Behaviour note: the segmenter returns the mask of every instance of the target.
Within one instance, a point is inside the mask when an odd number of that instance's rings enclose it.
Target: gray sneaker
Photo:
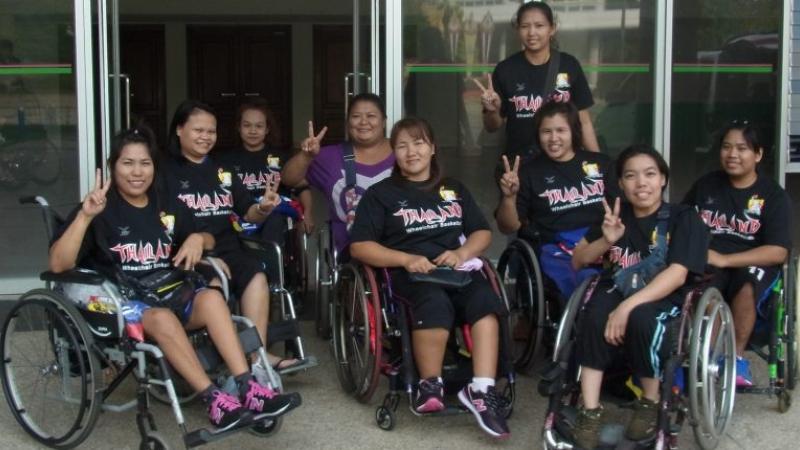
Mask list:
[[[603,421],[604,410],[600,407],[593,409],[587,409],[581,408],[578,414],[576,423],[572,431],[574,444],[578,447],[586,450],[593,449],[598,446],[600,439],[600,431]]]
[[[626,429],[625,434],[626,439],[633,441],[640,441],[652,439],[656,434],[658,414],[658,404],[645,398],[643,398],[635,402],[633,415]]]

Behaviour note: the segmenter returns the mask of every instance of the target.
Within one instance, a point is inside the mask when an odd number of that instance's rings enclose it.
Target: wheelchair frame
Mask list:
[[[138,342],[126,335],[122,308],[126,300],[115,285],[96,272],[79,269],[59,273],[43,272],[40,277],[45,283],[45,289],[35,289],[21,296],[5,319],[0,337],[0,375],[6,400],[15,419],[26,432],[39,442],[52,448],[67,449],[80,445],[91,433],[100,411],[122,412],[137,408],[136,422],[141,438],[141,448],[167,449],[169,445],[158,432],[149,407],[152,389],[163,388],[182,434],[185,447],[190,448],[218,440],[247,428],[256,435],[267,436],[278,431],[282,421],[281,417],[223,431],[204,428],[188,431],[170,368],[160,349],[149,342]],[[68,384],[75,376],[79,376],[80,396],[76,398],[65,388],[58,393],[66,403],[78,405],[79,410],[69,429],[62,436],[54,436],[35,422],[18,385],[13,366],[17,358],[13,355],[14,343],[10,333],[17,332],[17,323],[24,317],[23,310],[38,305],[45,310],[40,327],[22,327],[22,332],[48,330],[48,343],[54,356],[33,372],[41,378],[50,377]],[[257,352],[263,371],[255,375],[282,392],[281,379],[269,364],[266,351],[254,326],[247,318],[231,315],[239,330],[239,337],[246,354]],[[64,283],[99,286],[105,294],[104,300],[114,309],[111,313],[99,313],[78,307],[59,290]],[[107,400],[131,373],[137,381],[136,399],[114,405]],[[23,204],[36,203],[41,209],[50,239],[57,221],[54,213],[43,197],[26,197],[19,200]],[[199,360],[207,372],[219,367],[222,359],[213,346],[197,349]],[[101,363],[110,368],[121,368],[106,386],[102,379]],[[89,325],[97,314],[114,317],[96,328]],[[155,364],[157,375],[153,376],[149,364]],[[210,261],[219,275],[219,267]],[[29,322],[35,315],[28,315]]]
[[[338,377],[344,391],[350,393],[360,402],[368,403],[379,384],[378,376],[383,373],[389,380],[389,390],[375,414],[376,423],[381,429],[392,430],[396,422],[396,412],[403,394],[407,396],[412,414],[419,416],[412,406],[417,376],[412,353],[411,334],[407,309],[408,305],[393,295],[388,278],[388,270],[382,268],[383,279],[379,281],[376,270],[356,262],[342,265],[336,287],[333,312],[333,345]],[[498,379],[504,379],[498,385],[505,415],[509,416],[513,409],[515,394],[515,374],[507,350],[510,345],[508,321],[499,316],[501,347],[498,363]],[[457,362],[466,358],[462,351],[471,352],[471,340],[467,326],[463,325],[452,333],[449,346],[456,361],[448,365],[446,360],[442,375],[447,386],[453,375],[464,375]],[[507,299],[494,267],[484,258],[484,274],[507,307]],[[466,412],[462,407],[450,406],[443,411],[424,415],[435,416]]]
[[[682,425],[688,418],[698,444],[705,450],[717,447],[729,423],[735,401],[735,339],[731,312],[718,290],[701,286],[691,290],[684,301],[681,317],[671,322],[668,333],[674,337],[664,368],[660,391],[658,426],[655,438],[651,444],[657,449],[677,448],[677,439]],[[543,430],[543,443],[545,449],[571,449],[575,446],[569,441],[570,429],[580,395],[580,372],[573,355],[575,325],[578,313],[589,299],[597,285],[598,276],[586,280],[575,290],[560,320],[552,362],[544,371],[539,386],[540,394],[549,398],[548,409]],[[679,386],[674,385],[675,370],[685,370],[689,374],[685,396]],[[676,416],[672,424],[670,414]]]

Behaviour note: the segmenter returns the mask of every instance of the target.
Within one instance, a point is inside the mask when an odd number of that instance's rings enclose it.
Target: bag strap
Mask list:
[[[342,145],[343,168],[345,173],[345,189],[348,190],[355,188],[356,184],[356,171],[354,149],[352,143],[349,141],[345,141]]]
[[[670,216],[670,206],[665,202],[662,203],[657,214],[657,221],[656,230],[657,234],[656,241],[656,247],[662,250],[666,251],[667,247],[667,233]]]
[[[550,58],[547,73],[542,91],[542,97],[546,100],[551,92],[555,90],[556,86],[556,79],[560,64],[560,53],[557,49],[551,48],[550,51]]]

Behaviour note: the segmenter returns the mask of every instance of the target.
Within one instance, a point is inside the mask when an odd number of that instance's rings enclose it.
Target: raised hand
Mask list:
[[[464,261],[464,260],[457,251],[446,250],[434,259],[432,262],[438,266],[448,266],[454,268],[459,267]]]
[[[603,236],[609,244],[614,244],[622,237],[625,231],[625,226],[622,222],[620,216],[620,211],[621,205],[619,196],[615,200],[613,210],[609,205],[605,199],[602,200],[605,213],[602,228]]]
[[[504,172],[500,180],[500,186],[502,193],[505,197],[514,197],[519,191],[519,170],[520,158],[517,154],[515,158],[513,167],[510,166],[507,156],[503,154],[502,158],[504,166]]]
[[[490,112],[499,111],[501,106],[501,98],[494,89],[491,74],[486,74],[487,82],[487,86],[485,86],[476,78],[472,78],[472,80],[479,88],[482,92],[481,99],[483,109]]]
[[[276,207],[280,204],[281,198],[277,192],[280,184],[280,176],[275,176],[271,182],[267,183],[265,191],[258,205],[258,210],[264,215],[269,215],[273,210]]]
[[[418,255],[407,255],[409,256],[403,266],[407,272],[412,273],[416,272],[421,273],[428,273],[436,269],[436,265],[435,265],[429,260],[426,257]]]
[[[93,190],[87,194],[82,204],[82,212],[89,217],[92,218],[100,214],[105,209],[106,203],[106,197],[111,185],[111,181],[110,177],[104,183],[102,180],[102,169],[96,169],[96,177],[95,186]]]
[[[327,131],[327,126],[322,129],[319,134],[315,134],[314,130],[313,121],[308,121],[308,137],[302,141],[301,146],[302,151],[311,156],[316,157],[319,153],[321,146],[321,142],[325,135]]]

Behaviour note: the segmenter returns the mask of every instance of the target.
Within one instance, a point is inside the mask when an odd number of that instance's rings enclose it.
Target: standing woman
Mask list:
[[[312,186],[322,192],[329,202],[329,216],[332,224],[334,243],[340,254],[349,244],[348,230],[352,224],[355,217],[356,207],[367,188],[390,175],[395,159],[389,141],[386,137],[386,114],[382,100],[376,94],[364,93],[353,97],[348,104],[347,121],[349,141],[320,148],[320,143],[328,128],[323,128],[319,134],[315,134],[313,123],[309,122],[308,137],[301,144],[301,151],[292,158],[284,167],[282,172],[284,184],[295,186],[302,184],[304,179]],[[350,152],[354,157],[345,156]],[[352,170],[352,178],[347,174]]]
[[[659,387],[665,350],[662,346],[666,323],[679,315],[684,298],[690,288],[686,282],[703,275],[708,245],[708,235],[697,215],[689,206],[665,203],[662,197],[668,181],[669,169],[662,156],[654,149],[645,145],[634,145],[624,150],[617,159],[616,170],[626,202],[621,203],[618,197],[612,207],[603,199],[605,214],[602,224],[596,224],[579,243],[573,254],[573,265],[579,269],[602,259],[606,269],[582,310],[577,327],[577,361],[580,366],[582,405],[573,432],[575,443],[582,448],[595,448],[598,444],[603,410],[600,404],[600,393],[604,371],[609,368],[617,353],[622,351],[641,383],[643,394],[634,406],[634,413],[625,431],[626,439],[640,441],[651,438],[655,434],[658,411]],[[652,280],[635,292],[613,276],[621,270],[638,270],[646,266],[651,268]],[[631,276],[635,284],[645,277]]]
[[[122,130],[113,140],[108,162],[111,178],[102,184],[100,168],[97,172],[95,188],[70,215],[64,227],[58,232],[50,249],[49,267],[55,274],[80,266],[93,268],[112,278],[141,279],[158,272],[180,269],[193,270],[204,252],[214,247],[214,237],[195,222],[190,211],[174,199],[159,198],[154,187],[158,167],[154,141],[147,129]],[[146,300],[129,300],[127,305],[142,310],[141,322],[145,335],[156,342],[170,364],[206,402],[210,422],[221,430],[229,429],[247,420],[246,411],[273,416],[280,415],[299,405],[300,397],[296,394],[278,395],[268,386],[261,385],[252,377],[227,306],[220,292],[213,287],[198,281],[187,301],[167,300],[157,303]],[[207,376],[185,331],[205,328],[238,385],[238,395],[231,395],[218,388]],[[213,279],[210,284],[218,286],[219,280]]]
[[[280,202],[276,185],[272,184],[267,187],[260,201],[255,201],[240,181],[209,155],[216,142],[216,117],[211,107],[196,100],[186,100],[178,106],[169,129],[168,156],[161,179],[167,194],[183,203],[193,212],[195,219],[204,225],[216,240],[215,252],[230,268],[232,289],[240,303],[242,314],[254,322],[262,341],[266,343],[269,308],[269,290],[262,262],[244,252],[232,223],[237,216],[248,222],[258,224],[263,222]],[[269,355],[270,362],[279,371],[299,362],[298,360],[281,360],[277,356]]]
[[[313,221],[311,217],[312,203],[311,193],[306,186],[293,189],[281,182],[281,166],[290,158],[290,152],[286,149],[275,148],[280,139],[278,125],[273,113],[269,108],[266,101],[260,97],[246,101],[239,107],[237,115],[237,131],[241,145],[237,148],[219,154],[219,161],[240,180],[254,198],[259,199],[269,184],[279,184],[278,193],[281,197],[281,205],[274,214],[270,214],[260,226],[239,220],[242,231],[248,234],[256,234],[266,239],[282,244],[287,226],[287,216],[302,224],[305,232],[310,233],[313,229]],[[299,200],[299,208],[293,207],[293,198]]]
[[[391,177],[375,184],[366,193],[359,206],[352,232],[351,254],[355,258],[372,266],[389,268],[393,292],[411,302],[413,321],[412,342],[414,358],[421,379],[413,406],[419,414],[444,410],[443,395],[442,366],[449,333],[456,321],[471,324],[473,342],[473,380],[458,393],[459,401],[473,413],[480,427],[492,437],[508,438],[509,432],[505,419],[497,409],[497,394],[494,388],[499,352],[499,317],[503,310],[500,300],[480,273],[480,256],[490,244],[491,232],[488,224],[468,190],[458,181],[442,177],[437,159],[433,133],[428,123],[418,118],[404,118],[393,127],[391,139],[397,161]],[[447,266],[456,270],[470,271],[469,283],[461,288],[447,287],[432,282],[412,280],[413,273],[429,273],[439,266]]]
[[[582,149],[582,130],[577,109],[570,103],[549,102],[539,110],[534,121],[538,140],[542,153],[520,167],[520,157],[516,156],[512,167],[507,156],[503,155],[505,171],[500,181],[502,197],[495,214],[500,232],[513,233],[522,230],[521,235],[527,237],[532,234],[527,230],[536,232],[536,240],[533,244],[545,275],[555,282],[563,297],[568,298],[584,276],[597,272],[589,268],[578,274],[571,266],[571,252],[591,226],[602,221],[604,210],[601,203],[604,198],[612,199],[619,196],[618,185],[611,161],[606,155]]]
[[[581,145],[585,150],[600,151],[588,109],[595,102],[580,64],[576,58],[553,47],[552,43],[556,28],[552,10],[545,2],[525,2],[518,8],[514,22],[523,50],[498,63],[486,86],[475,80],[482,91],[483,123],[487,131],[495,131],[505,124],[506,130],[506,148],[503,153],[510,158],[519,155],[523,160],[539,153],[537,133],[532,123],[539,108],[549,101],[572,102],[579,111],[583,139]]]
[[[718,145],[722,170],[710,173],[696,181],[684,199],[684,203],[695,207],[712,234],[707,263],[715,269],[714,282],[731,306],[734,322],[737,355],[736,368],[736,381],[739,386],[753,386],[748,360],[743,357],[756,321],[757,313],[764,306],[761,302],[769,298],[773,283],[780,277],[781,268],[791,249],[791,202],[785,190],[770,177],[759,174],[758,165],[765,153],[754,126],[744,122],[733,122],[720,131]]]

